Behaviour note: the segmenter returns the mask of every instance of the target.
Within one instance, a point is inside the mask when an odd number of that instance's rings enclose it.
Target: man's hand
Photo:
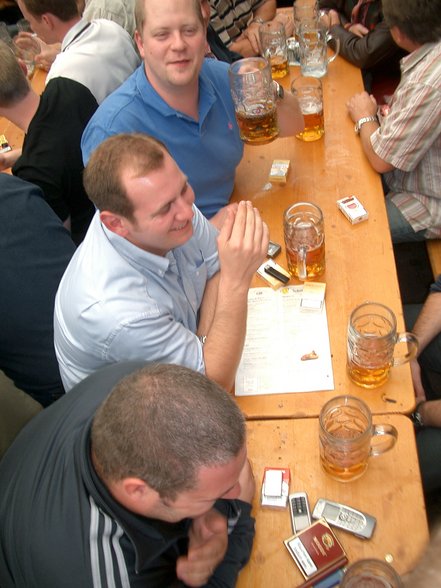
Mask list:
[[[321,13],[320,17],[320,21],[323,26],[327,29],[335,25],[340,25],[341,22],[339,13],[335,10],[331,9],[326,14],[325,12]]]
[[[361,38],[365,36],[369,33],[369,29],[368,29],[363,25],[360,23],[355,23],[348,28],[348,31],[357,36]]]
[[[5,170],[13,166],[20,156],[22,151],[21,149],[14,149],[0,155],[0,171]]]
[[[261,25],[257,22],[253,22],[242,32],[242,36],[247,39],[250,43],[253,51],[255,55],[259,55],[261,50],[260,45],[259,29]]]
[[[177,561],[176,571],[177,577],[187,585],[193,587],[197,587],[206,584],[216,568],[224,558],[228,545],[227,519],[217,511],[212,508],[209,512],[194,519],[189,534],[189,546],[187,556],[181,556]]]
[[[226,275],[230,284],[235,282],[248,290],[249,284],[255,272],[264,260],[267,252],[269,237],[268,227],[261,218],[258,210],[248,201],[240,201],[236,214],[231,208],[224,222],[218,238],[218,244],[221,272],[223,279]]]
[[[42,69],[49,72],[50,67],[61,50],[61,43],[50,44],[46,44],[43,40],[36,36],[32,33],[21,31],[18,36],[18,39],[23,38],[35,38],[40,46],[40,53],[35,56],[35,64]]]
[[[284,25],[286,38],[287,37],[288,38],[292,36],[294,31],[294,22],[293,18],[289,15],[284,13],[277,13],[273,20],[279,22],[280,22]]]
[[[422,401],[426,401],[426,395],[423,386],[421,378],[421,371],[420,366],[416,358],[410,361],[411,372],[414,389],[416,402],[417,404]]]
[[[377,113],[377,103],[373,95],[370,95],[366,92],[361,92],[363,93],[356,94],[347,102],[347,106],[348,112],[354,123],[364,117],[376,115]]]

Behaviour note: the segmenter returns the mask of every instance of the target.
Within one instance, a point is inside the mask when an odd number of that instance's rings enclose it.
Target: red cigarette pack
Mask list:
[[[307,588],[312,586],[320,580],[326,577],[336,570],[345,565],[348,561],[345,551],[325,519],[321,519],[283,542],[296,563],[306,581],[297,588]]]

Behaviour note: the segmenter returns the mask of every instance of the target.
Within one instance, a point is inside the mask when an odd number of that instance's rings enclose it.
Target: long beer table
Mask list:
[[[239,576],[238,588],[261,588],[265,587],[294,588],[302,583],[301,574],[282,542],[292,535],[289,509],[277,509],[260,506],[260,493],[264,467],[289,467],[291,476],[290,492],[304,491],[308,494],[311,511],[319,497],[348,505],[372,515],[378,520],[372,538],[368,540],[360,539],[349,533],[335,528],[336,535],[347,553],[350,563],[362,558],[387,559],[399,574],[405,574],[413,568],[424,550],[429,538],[424,501],[421,485],[412,422],[403,415],[382,415],[373,418],[375,423],[392,424],[398,429],[398,440],[393,449],[382,455],[371,459],[366,473],[359,479],[349,483],[339,483],[322,472],[319,461],[318,418],[248,421],[248,453],[256,479],[256,494],[253,505],[253,513],[256,519],[256,534],[250,561]]]
[[[326,282],[326,304],[334,377],[334,391],[318,392],[238,396],[237,401],[248,418],[276,418],[317,416],[323,403],[337,394],[346,393],[361,397],[368,403],[373,413],[410,413],[414,406],[414,394],[408,364],[392,368],[389,382],[375,390],[365,390],[352,383],[346,373],[346,331],[350,312],[358,305],[367,300],[380,302],[390,307],[396,314],[399,332],[404,329],[400,296],[389,229],[380,177],[370,166],[362,151],[359,138],[354,132],[354,126],[346,112],[346,102],[354,93],[362,91],[361,71],[339,57],[328,66],[328,75],[323,79],[325,134],[321,140],[307,143],[293,137],[281,138],[262,146],[246,146],[243,159],[237,170],[233,202],[249,198],[258,209],[269,227],[271,239],[282,245],[282,252],[275,261],[287,269],[283,238],[283,212],[291,204],[300,201],[312,201],[321,207],[325,217],[326,273],[318,280]],[[353,226],[337,208],[336,200],[352,194],[356,195],[368,211],[370,219]],[[269,189],[268,176],[273,159],[289,159],[291,163],[286,185],[274,183]],[[282,80],[286,92],[295,76],[300,75],[298,67],[291,67],[289,77]],[[263,287],[267,284],[256,275],[252,287]],[[291,278],[290,284],[300,283]]]

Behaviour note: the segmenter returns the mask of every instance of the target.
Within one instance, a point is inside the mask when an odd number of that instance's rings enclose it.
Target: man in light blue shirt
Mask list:
[[[195,192],[197,206],[206,217],[212,219],[216,226],[221,226],[223,218],[222,209],[228,204],[234,185],[235,170],[242,157],[243,150],[228,81],[228,64],[211,59],[204,59],[206,47],[206,26],[201,11],[200,0],[137,0],[136,11],[137,29],[135,39],[144,62],[123,85],[104,101],[86,127],[82,140],[83,159],[86,164],[94,149],[108,136],[126,132],[143,132],[159,139],[166,145],[172,156],[187,176]],[[303,130],[303,119],[295,97],[287,94],[277,102],[277,109],[281,137],[294,134]]]
[[[55,347],[64,386],[67,390],[102,366],[120,361],[140,359],[184,365],[207,375],[226,389],[231,389],[242,350],[245,335],[248,291],[253,274],[265,258],[268,242],[268,229],[249,201],[229,209],[219,234],[194,205],[194,193],[185,176],[162,144],[144,134],[112,136],[97,148],[85,170],[84,182],[87,193],[98,209],[83,243],[75,253],[61,281],[55,304]]]

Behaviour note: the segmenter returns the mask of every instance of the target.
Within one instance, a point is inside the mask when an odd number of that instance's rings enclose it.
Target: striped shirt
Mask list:
[[[253,18],[254,11],[267,1],[265,0],[210,0],[211,11],[210,22],[212,26],[224,44],[228,46],[240,36]]]
[[[385,174],[385,179],[390,191],[389,196],[415,231],[426,230],[425,238],[441,238],[441,40],[437,43],[427,43],[401,60],[401,81],[393,96],[389,113],[384,119],[379,129],[371,135],[371,143],[375,152],[380,158],[394,166],[394,170]]]

